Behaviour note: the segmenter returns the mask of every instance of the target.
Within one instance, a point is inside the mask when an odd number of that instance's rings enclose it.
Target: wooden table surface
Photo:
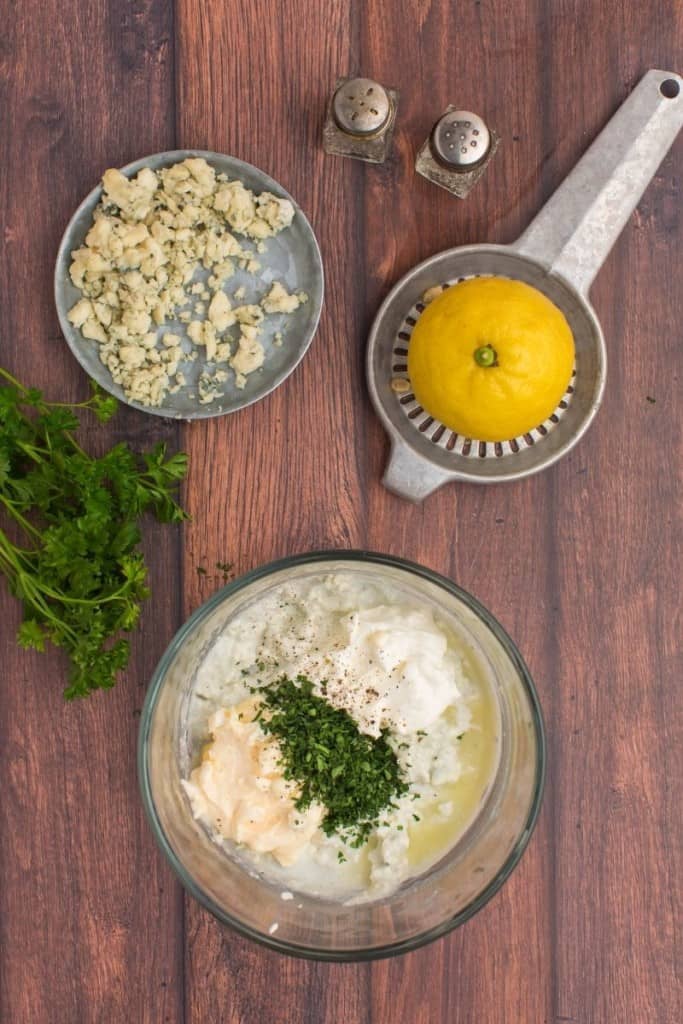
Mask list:
[[[110,427],[88,427],[85,442],[97,447],[124,437],[140,447],[160,438],[189,452],[191,468],[184,498],[192,523],[146,533],[152,588],[129,671],[116,690],[72,705],[61,700],[66,667],[61,658],[17,651],[18,608],[2,588],[0,1018],[4,1024],[180,1024],[451,1024],[672,1024],[682,1019],[675,974],[676,870],[680,865],[680,720],[676,722],[680,516],[679,372],[683,316],[682,138],[667,157],[596,281],[592,296],[606,334],[610,365],[605,403],[590,434],[563,462],[538,477],[492,488],[448,485],[418,508],[391,496],[380,484],[386,441],[365,392],[363,361],[366,334],[379,302],[403,271],[442,248],[472,241],[513,241],[648,67],[672,68],[683,51],[683,7],[675,0],[583,0],[342,2],[338,0],[138,0],[33,0],[5,7],[0,49],[1,188],[0,339],[2,364],[57,400],[85,396],[88,383],[61,339],[50,286],[57,244],[70,214],[105,169],[166,148],[198,147],[232,154],[262,167],[297,197],[320,239],[328,289],[319,333],[299,370],[269,399],[234,416],[183,427],[123,408]],[[195,567],[229,559],[240,573],[277,556],[323,547],[366,547],[409,557],[449,575],[488,605],[519,645],[537,682],[548,726],[550,765],[544,807],[531,845],[509,883],[480,914],[449,937],[408,956],[368,965],[320,965],[275,955],[226,931],[183,892],[155,846],[138,798],[134,752],[140,709],[149,675],[176,628],[213,591]],[[337,75],[367,73],[401,90],[400,118],[391,159],[379,167],[323,155],[320,144],[323,108]],[[448,101],[483,112],[504,141],[483,181],[463,203],[413,175],[415,150]]]

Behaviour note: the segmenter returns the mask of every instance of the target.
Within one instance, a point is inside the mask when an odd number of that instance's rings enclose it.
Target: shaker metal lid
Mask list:
[[[448,112],[441,117],[434,126],[431,138],[431,148],[436,159],[443,164],[454,169],[469,170],[484,159],[490,147],[490,133],[483,119],[478,115],[470,111],[458,110]]]
[[[343,84],[336,92],[333,99],[333,115],[338,126],[345,132],[355,135],[369,135],[380,131],[388,120],[391,112],[391,102],[388,94],[384,87],[375,81],[367,78],[356,78]]]

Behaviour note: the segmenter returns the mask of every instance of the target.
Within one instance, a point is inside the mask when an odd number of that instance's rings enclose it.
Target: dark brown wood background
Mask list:
[[[0,1018],[4,1024],[181,1024],[472,1024],[673,1024],[683,1019],[674,974],[677,869],[680,865],[680,727],[675,723],[682,665],[676,661],[680,534],[679,368],[683,319],[682,140],[672,149],[593,287],[593,299],[605,328],[610,362],[606,401],[587,439],[558,466],[536,478],[497,487],[447,486],[418,508],[398,500],[379,486],[387,446],[364,389],[363,352],[371,316],[392,283],[417,260],[461,242],[514,240],[647,68],[682,70],[683,8],[676,0],[475,0],[309,0],[58,0],[4,1],[0,39],[0,211],[0,359],[12,371],[57,399],[84,396],[88,383],[60,337],[50,282],[59,238],[73,209],[105,169],[166,148],[199,147],[230,153],[260,166],[294,194],[311,220],[323,250],[328,290],[319,334],[303,364],[275,395],[232,417],[180,427],[123,408],[109,429],[90,427],[86,442],[98,447],[124,436],[140,446],[161,438],[188,450],[192,465],[184,499],[194,521],[181,531],[156,529],[146,537],[153,587],[128,674],[116,691],[70,705],[63,703],[64,661],[16,650],[17,607],[0,586],[2,693],[0,768]],[[239,573],[276,556],[312,548],[361,546],[401,554],[447,573],[485,602],[518,642],[537,680],[549,732],[550,774],[541,821],[519,869],[485,911],[448,938],[396,961],[331,967],[277,956],[224,931],[181,890],[155,847],[141,810],[135,774],[136,730],[146,682],[174,630],[212,591],[195,566],[230,559]],[[323,107],[337,75],[367,73],[402,91],[393,157],[379,168],[323,155],[320,145]],[[413,154],[448,101],[482,112],[505,140],[488,173],[465,203],[414,176]]]

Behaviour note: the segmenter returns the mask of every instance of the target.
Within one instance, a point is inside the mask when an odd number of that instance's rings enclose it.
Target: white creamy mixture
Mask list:
[[[468,825],[489,788],[497,764],[499,727],[489,686],[478,676],[470,654],[445,623],[438,622],[429,606],[409,601],[395,589],[350,571],[281,586],[242,611],[224,628],[198,672],[191,716],[194,743],[204,753],[184,784],[195,814],[219,842],[237,842],[239,853],[267,876],[291,889],[347,899],[382,897],[441,857]],[[304,812],[295,810],[296,786],[282,777],[278,743],[253,721],[259,698],[249,688],[266,686],[285,675],[293,679],[302,674],[313,683],[315,693],[351,715],[361,732],[376,738],[385,729],[410,789],[386,812],[366,843],[357,850],[337,835],[326,836],[320,827],[325,809],[315,803]]]

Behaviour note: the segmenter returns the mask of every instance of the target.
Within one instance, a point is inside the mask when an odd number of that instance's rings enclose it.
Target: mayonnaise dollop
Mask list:
[[[269,853],[283,866],[292,865],[318,829],[324,814],[324,807],[313,802],[306,810],[296,810],[297,786],[283,777],[280,761],[280,749],[276,739],[264,733],[255,717],[259,706],[259,699],[253,696],[232,707],[220,709],[211,716],[208,725],[211,739],[204,748],[201,761],[184,783],[194,814],[220,836],[247,846],[258,853]]]

